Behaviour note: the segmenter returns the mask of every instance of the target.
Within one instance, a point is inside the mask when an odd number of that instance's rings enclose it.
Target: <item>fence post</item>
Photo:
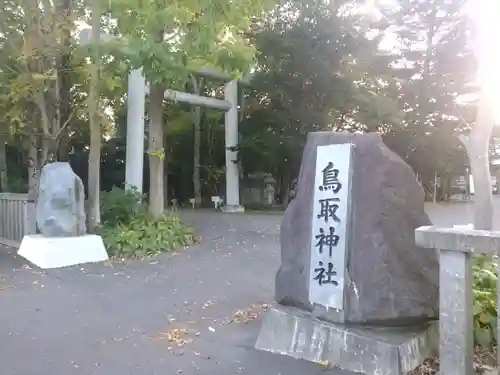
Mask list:
[[[24,235],[36,234],[37,233],[36,222],[36,203],[34,199],[28,198],[24,207]]]
[[[472,267],[472,258],[474,254],[485,254],[489,256],[499,255],[500,243],[500,231],[476,230],[468,226],[464,226],[453,228],[441,228],[429,226],[415,229],[415,241],[418,246],[431,249],[439,249],[440,285],[440,375],[468,375],[473,373],[473,309],[472,286],[473,282]]]
[[[473,327],[472,268],[472,253],[450,250],[439,250],[440,264],[440,374],[445,375],[469,375],[473,373]]]

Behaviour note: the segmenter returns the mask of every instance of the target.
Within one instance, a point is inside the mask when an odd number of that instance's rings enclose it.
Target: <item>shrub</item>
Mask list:
[[[177,216],[166,214],[158,218],[154,218],[149,214],[140,194],[115,188],[111,191],[103,193],[101,203],[101,219],[102,223],[98,230],[103,239],[110,258],[141,258],[156,255],[173,250],[179,247],[190,245],[195,241],[194,231],[183,223]]]
[[[165,215],[159,218],[154,218],[147,214],[139,214],[127,223],[119,223],[114,226],[104,225],[100,228],[99,232],[102,237],[107,249],[109,255],[114,258],[139,258],[156,255],[173,250],[179,247],[189,245],[193,243],[195,239],[194,232],[191,228],[182,223],[178,217],[173,215]]]
[[[474,320],[474,339],[476,344],[484,348],[491,348],[497,341],[497,282],[498,278],[496,272],[497,267],[496,262],[492,262],[491,257],[483,256],[478,256],[474,259],[473,270],[473,286],[474,308],[473,312]]]
[[[113,187],[112,191],[102,192],[100,199],[101,221],[103,225],[116,225],[119,223],[126,223],[133,219],[138,214],[142,214],[146,212],[146,206],[145,208],[143,197],[137,190],[131,189],[124,190],[117,187]]]

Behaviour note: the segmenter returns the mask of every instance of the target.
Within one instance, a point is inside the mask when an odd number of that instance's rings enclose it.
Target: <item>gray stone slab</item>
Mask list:
[[[472,286],[473,282],[472,267],[472,254],[450,250],[440,250],[440,331],[441,335],[440,342],[440,370],[442,375],[467,375],[472,373],[473,367],[473,354],[474,350],[473,341],[473,303]]]
[[[349,326],[321,321],[314,318],[311,314],[297,308],[278,306],[271,309],[265,316],[255,347],[257,349],[318,363],[326,363],[330,366],[357,373],[366,374],[403,375],[419,366],[428,357],[435,354],[438,343],[438,328],[437,321],[414,327],[387,327]]]
[[[404,161],[385,146],[380,136],[373,134],[356,135],[327,132],[310,133],[303,154],[302,163],[295,197],[290,203],[284,215],[281,228],[281,252],[282,264],[276,276],[275,289],[276,301],[283,305],[291,306],[314,312],[335,323],[353,323],[389,325],[405,325],[419,323],[438,317],[438,307],[439,265],[437,251],[420,248],[415,245],[415,228],[432,224],[424,210],[424,195],[411,169]],[[352,143],[354,147],[352,161],[351,204],[348,233],[344,291],[344,305],[342,310],[319,312],[320,307],[312,306],[309,299],[311,235],[317,147],[322,145]]]
[[[470,229],[462,227],[458,228],[441,228],[433,226],[423,226],[415,230],[415,240],[417,245],[431,249],[435,249],[452,250],[464,252],[483,253],[485,254],[496,255],[500,249],[500,231],[490,231]]]
[[[56,162],[54,163],[46,164],[42,169],[41,173],[36,206],[36,222],[41,234],[46,237],[69,237],[82,235],[86,233],[85,211],[84,204],[85,199],[84,186],[81,180],[73,171],[69,163],[63,162]]]

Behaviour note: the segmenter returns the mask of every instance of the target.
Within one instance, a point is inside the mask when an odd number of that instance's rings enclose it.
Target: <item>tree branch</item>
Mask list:
[[[75,111],[72,111],[69,115],[67,119],[61,127],[55,136],[56,142],[58,142],[61,136],[64,131],[69,125],[74,115]]]
[[[43,97],[43,96],[37,88],[34,93],[34,98],[37,105],[41,113],[42,119],[42,128],[44,135],[49,135],[50,133],[50,121],[48,115],[45,101]]]

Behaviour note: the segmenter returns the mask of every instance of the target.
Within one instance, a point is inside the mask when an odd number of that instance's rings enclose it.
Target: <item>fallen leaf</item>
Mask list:
[[[178,347],[182,347],[193,342],[193,339],[189,337],[189,333],[188,329],[184,328],[172,328],[171,330],[165,333],[160,333],[159,339],[166,340],[174,346]],[[173,347],[169,346],[169,350]]]
[[[323,367],[328,368],[329,366],[329,361],[327,360],[323,361],[318,361],[315,363]]]
[[[496,364],[496,349],[490,350],[486,350],[478,348],[475,348],[474,357],[474,375],[486,375]],[[440,362],[438,357],[431,357],[423,361],[425,362],[407,375],[437,375],[439,372],[439,366]]]
[[[246,324],[257,319],[264,312],[268,311],[269,307],[267,304],[257,305],[259,304],[251,304],[248,308],[243,310],[239,310],[234,313],[232,318],[227,323],[242,323]]]

